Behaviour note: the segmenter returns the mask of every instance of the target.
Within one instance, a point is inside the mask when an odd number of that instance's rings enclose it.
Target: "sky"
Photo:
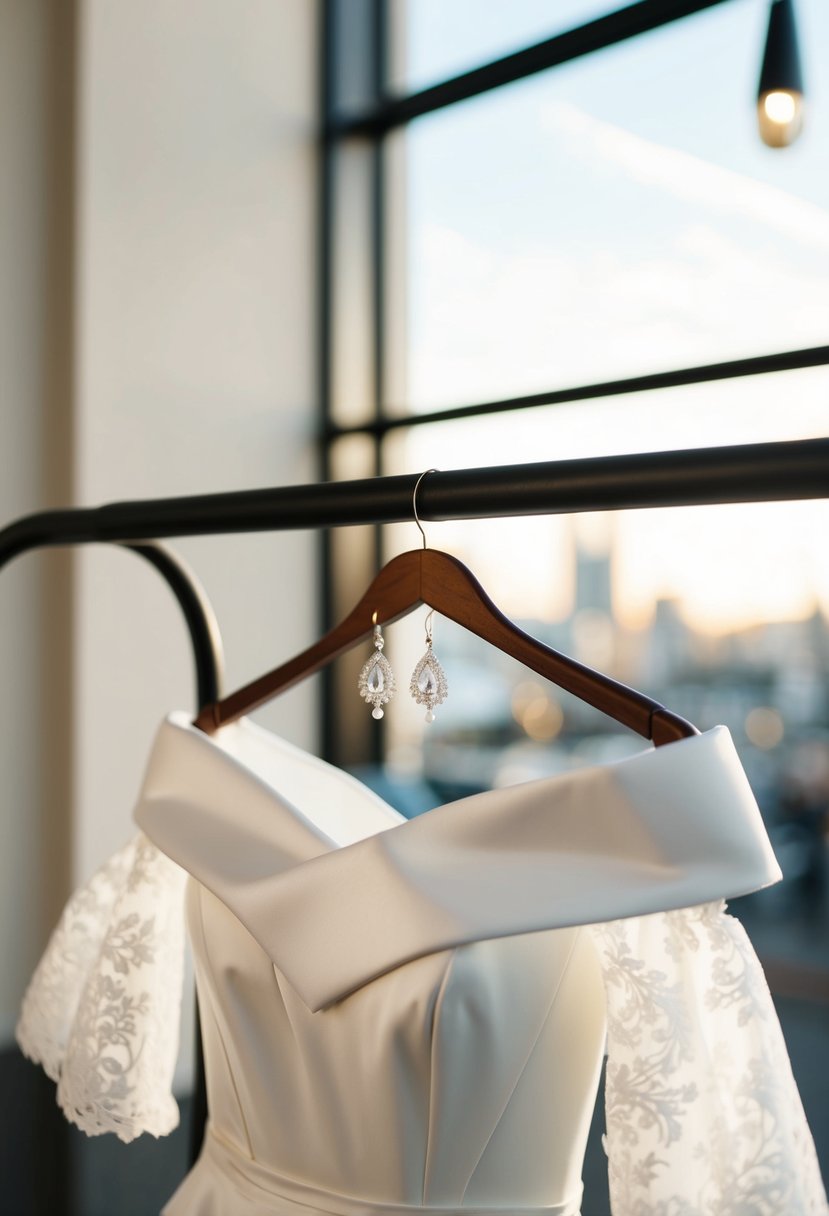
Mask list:
[[[807,102],[804,134],[790,149],[768,150],[757,135],[754,106],[768,7],[753,0],[731,1],[663,29],[420,120],[406,133],[405,190],[408,271],[405,310],[407,407],[420,410],[826,343],[829,332],[829,8],[823,0],[797,0]],[[614,551],[614,610],[627,625],[645,625],[658,596],[678,597],[689,621],[713,632],[808,614],[819,600],[829,612],[829,503],[817,502],[629,512],[604,517],[593,529]],[[413,471],[829,435],[829,369],[819,368],[415,429],[407,437],[400,464]],[[408,84],[417,87],[608,10],[585,0],[418,0],[408,6]],[[431,525],[428,541],[466,558],[500,605],[512,615],[560,617],[571,608],[574,520],[554,518]]]

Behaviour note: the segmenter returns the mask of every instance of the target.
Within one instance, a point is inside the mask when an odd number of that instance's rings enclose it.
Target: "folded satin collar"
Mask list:
[[[241,921],[311,1009],[320,1009],[394,968],[417,957],[473,941],[658,912],[741,895],[778,881],[781,875],[754,798],[727,728],[721,727],[614,763],[478,794],[406,821],[351,777],[244,719],[209,737],[192,726],[185,713],[173,713],[158,730],[134,818],[141,829],[163,851],[224,902]],[[325,799],[327,816],[371,804],[374,834],[342,846],[315,823],[313,801]],[[277,788],[280,772],[294,795],[294,804]],[[297,791],[309,794],[301,807]]]

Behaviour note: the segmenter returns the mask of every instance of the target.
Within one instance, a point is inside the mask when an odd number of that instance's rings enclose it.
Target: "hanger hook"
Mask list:
[[[412,506],[414,516],[414,520],[423,537],[423,549],[427,548],[426,534],[422,526],[418,515],[416,502],[418,489],[423,478],[430,473],[438,472],[439,470],[435,468],[430,468],[421,473],[415,485],[413,493]]]

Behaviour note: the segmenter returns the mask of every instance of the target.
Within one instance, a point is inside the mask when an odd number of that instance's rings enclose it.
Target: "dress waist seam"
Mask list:
[[[246,1155],[222,1137],[208,1124],[201,1156],[195,1170],[207,1167],[218,1172],[244,1195],[261,1206],[270,1198],[275,1213],[285,1213],[287,1204],[295,1206],[297,1216],[309,1216],[312,1212],[324,1216],[407,1216],[414,1213],[427,1213],[431,1216],[491,1216],[499,1211],[513,1216],[579,1216],[580,1199],[562,1204],[526,1207],[479,1207],[389,1203],[331,1191],[307,1181],[283,1175]]]

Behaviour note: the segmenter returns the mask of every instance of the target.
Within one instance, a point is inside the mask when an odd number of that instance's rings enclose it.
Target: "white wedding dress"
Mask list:
[[[754,798],[724,726],[622,761],[466,798],[407,821],[354,779],[244,719],[209,738],[176,712],[159,729],[135,813],[140,834],[72,898],[27,992],[18,1030],[20,1046],[59,1081],[58,1097],[68,1117],[90,1133],[165,1134],[178,1120],[170,1088],[177,1042],[184,904],[195,957],[211,1115],[201,1157],[163,1211],[169,1216],[386,1216],[410,1212],[578,1216],[582,1162],[603,1054],[607,1049],[606,1142],[613,1216],[801,1216],[828,1211],[817,1160],[763,973],[740,924],[726,913],[723,902],[780,878]]]

